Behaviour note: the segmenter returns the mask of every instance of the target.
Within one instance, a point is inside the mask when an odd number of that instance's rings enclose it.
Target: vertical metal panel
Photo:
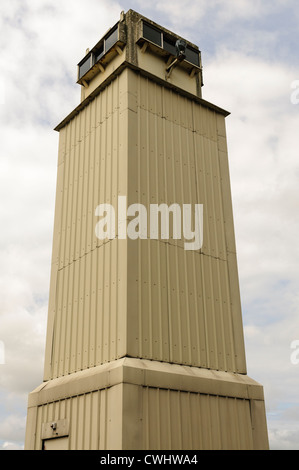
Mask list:
[[[91,248],[101,244],[96,238],[94,232],[94,211],[97,205],[104,202],[116,204],[120,186],[124,190],[123,180],[125,176],[123,172],[126,168],[123,161],[124,151],[121,146],[120,138],[121,134],[120,125],[120,119],[122,127],[126,127],[127,116],[119,111],[119,96],[121,92],[121,77],[117,77],[111,84],[74,118],[64,127],[61,139],[66,139],[63,175],[63,195],[61,203],[62,210],[61,219],[61,233],[55,234],[59,239],[59,252],[57,256],[60,269],[89,252]]]
[[[36,450],[41,449],[42,443],[42,423],[66,419],[69,424],[69,450],[93,450],[115,448],[121,448],[121,422],[120,407],[122,403],[122,399],[121,384],[107,389],[100,390],[42,405],[37,408],[36,426],[35,447]]]
[[[129,148],[137,145],[136,169],[133,176],[129,176],[129,187],[134,186],[135,202],[141,202],[150,213],[150,203],[180,204],[181,209],[186,204],[203,204],[204,222],[204,242],[201,252],[185,251],[183,240],[176,240],[170,236],[169,240],[141,240],[129,243],[128,259],[132,259],[137,266],[128,266],[129,291],[128,323],[133,330],[128,343],[128,354],[143,357],[160,360],[220,370],[246,372],[241,311],[238,301],[238,282],[236,266],[228,262],[234,242],[233,222],[229,183],[227,179],[227,154],[220,153],[218,141],[222,137],[224,125],[215,112],[143,77],[130,72],[133,81],[137,83],[137,111],[129,115],[129,127],[136,130],[136,137],[130,141]],[[130,309],[134,311],[134,322],[130,320]]]
[[[57,377],[101,364],[125,355],[125,301],[126,297],[125,288],[126,260],[124,252],[125,248],[124,241],[113,240],[97,248],[58,272],[57,309],[55,317],[54,334],[52,349],[52,369],[53,377]]]
[[[251,400],[250,405],[252,423],[253,435],[253,444],[255,449],[260,450],[265,449],[269,449],[269,445],[267,429],[267,425],[265,407],[264,402],[259,400]]]
[[[47,339],[47,360],[51,362],[46,378],[56,377],[128,355],[220,370],[246,372],[243,333],[234,248],[234,234],[227,159],[223,143],[224,125],[215,112],[127,69],[110,84],[63,129],[60,146],[61,158],[57,190],[56,216],[53,249],[53,278],[57,276],[55,291],[55,305],[49,325],[54,322],[54,334]],[[95,208],[102,202],[110,203],[117,209],[117,195],[128,195],[128,204],[141,203],[146,207],[148,215],[148,238],[150,227],[150,204],[178,204],[182,210],[184,204],[203,204],[204,224],[204,242],[201,252],[185,251],[183,238],[176,241],[171,232],[168,240],[98,240],[95,235]]]
[[[253,450],[253,442],[250,413],[250,404],[249,400],[191,393],[145,387],[143,391],[143,448],[155,450],[188,450],[192,449],[203,450]]]
[[[120,110],[120,98],[126,91],[126,73],[112,82],[112,83],[62,129],[60,136],[58,176],[53,247],[52,278],[57,279],[56,283],[52,282],[50,295],[53,299],[53,306],[49,312],[49,326],[46,356],[45,379],[57,377],[102,363],[124,355],[125,334],[126,266],[126,242],[116,240],[110,241],[97,239],[95,233],[96,218],[95,209],[100,203],[111,203],[117,210],[117,199],[120,194],[126,195],[127,150],[123,129],[127,129],[127,109]]]
[[[174,450],[251,450],[255,448],[268,448],[261,435],[262,443],[258,443],[258,428],[254,429],[252,425],[251,406],[256,406],[250,400],[228,397],[125,384],[120,384],[110,388],[94,391],[38,406],[36,418],[35,450],[42,449],[42,424],[67,419],[69,431],[69,450],[125,449]],[[126,390],[123,396],[123,386]],[[255,431],[257,436],[254,441]]]

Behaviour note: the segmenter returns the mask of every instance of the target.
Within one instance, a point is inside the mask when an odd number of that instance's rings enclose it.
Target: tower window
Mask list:
[[[197,66],[199,66],[199,55],[198,51],[195,50],[190,47],[187,46],[185,53],[186,59],[188,61]]]
[[[79,63],[79,78],[81,78],[92,66],[92,57],[90,53],[84,60],[80,65]]]
[[[142,23],[142,37],[147,40],[163,49],[174,56],[177,56],[176,43],[177,37],[172,37],[169,33],[165,33],[161,30],[154,26],[144,21]],[[191,46],[186,46],[185,60],[191,63],[198,67],[200,66],[199,51]]]
[[[118,38],[118,28],[116,27],[109,35],[105,40],[105,53],[117,42]]]
[[[105,35],[99,42],[89,53],[78,65],[79,72],[78,73],[78,78],[79,80],[100,60],[117,42],[123,43],[123,40],[120,40],[119,35],[119,25],[118,23],[111,29],[112,30]]]
[[[167,38],[164,35],[163,40],[163,49],[170,53],[171,54],[175,56],[176,54],[175,39],[173,40],[171,40]]]
[[[143,23],[143,37],[156,44],[160,46],[161,47],[162,46],[161,35],[161,31],[160,31],[156,28],[144,22]]]
[[[104,54],[104,44],[102,44],[94,53],[95,58],[95,62],[97,62]]]

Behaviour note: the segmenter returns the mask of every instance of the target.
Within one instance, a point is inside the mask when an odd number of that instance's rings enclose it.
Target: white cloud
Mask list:
[[[24,448],[24,446],[23,445],[19,445],[15,443],[11,442],[5,442],[0,446],[0,450],[23,450]]]
[[[0,25],[3,39],[0,57],[0,66],[6,73],[6,94],[5,121],[22,127],[25,123],[42,121],[46,119],[55,124],[71,110],[79,99],[79,87],[75,84],[77,77],[77,64],[85,54],[86,48],[94,45],[107,29],[107,25],[112,26],[119,18],[121,7],[115,2],[111,3],[105,0],[90,0],[83,2],[76,0],[71,2],[54,0],[33,0],[17,1],[0,16]],[[63,85],[63,91],[60,95],[60,101],[59,106],[53,106]],[[97,20],[92,21],[91,16]]]
[[[299,450],[298,443],[299,431],[299,427],[298,423],[291,423],[287,421],[278,420],[275,427],[269,430],[269,438],[271,442],[271,450]]]
[[[0,440],[5,439],[5,441],[2,445],[2,450],[11,450],[18,449],[22,446],[16,442],[21,442],[24,438],[25,429],[25,425],[26,419],[17,415],[11,414],[1,423],[0,436]]]
[[[297,5],[294,0],[223,0],[204,0],[200,1],[186,0],[168,0],[161,2],[150,3],[144,0],[137,0],[132,8],[135,9],[146,16],[150,14],[153,20],[157,22],[160,17],[163,17],[163,25],[170,28],[174,28],[177,33],[183,35],[187,31],[196,31],[197,36],[202,37],[202,31],[207,31],[210,29],[214,31],[214,36],[218,35],[220,30],[227,27],[231,28],[234,21],[233,28],[238,28],[238,22],[260,20],[261,18],[269,16],[269,11],[273,15],[278,13],[289,7],[296,9]],[[158,18],[153,17],[155,13]]]
[[[252,263],[253,257],[259,265],[259,279],[262,271],[267,277],[273,275],[286,279],[297,274],[296,260],[299,254],[299,249],[296,241],[299,222],[296,216],[296,206],[299,166],[296,149],[298,117],[289,101],[290,86],[294,72],[292,68],[278,63],[270,63],[239,53],[231,53],[222,50],[205,68],[205,77],[207,86],[204,90],[204,97],[226,108],[232,113],[227,119],[228,145],[236,230],[243,275],[249,274],[253,277],[257,265]]]

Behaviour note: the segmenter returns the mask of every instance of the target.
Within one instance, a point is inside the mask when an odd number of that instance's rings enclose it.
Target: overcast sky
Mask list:
[[[203,98],[231,111],[227,124],[229,157],[248,375],[264,385],[270,443],[272,449],[299,449],[299,364],[291,362],[292,343],[299,340],[299,246],[298,242],[299,182],[299,106],[295,87],[299,76],[298,32],[299,6],[295,0],[166,0],[162,2],[97,0],[1,0],[0,9],[1,48],[0,53],[0,117],[1,121],[0,190],[0,449],[23,448],[28,394],[42,382],[49,287],[57,167],[58,133],[52,130],[80,101],[80,87],[76,83],[77,63],[85,54],[119,18],[121,10],[132,8],[198,45],[202,52],[204,79]]]

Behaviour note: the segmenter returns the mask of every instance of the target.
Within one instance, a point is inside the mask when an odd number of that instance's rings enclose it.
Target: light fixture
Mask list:
[[[169,78],[172,71],[176,66],[186,58],[186,50],[187,46],[186,42],[182,39],[178,39],[175,44],[176,53],[176,57],[166,68],[166,80]]]
[[[186,50],[187,46],[186,41],[185,41],[182,39],[178,39],[176,42],[175,46],[176,48],[176,53],[178,60],[182,60],[185,59],[186,55]]]

